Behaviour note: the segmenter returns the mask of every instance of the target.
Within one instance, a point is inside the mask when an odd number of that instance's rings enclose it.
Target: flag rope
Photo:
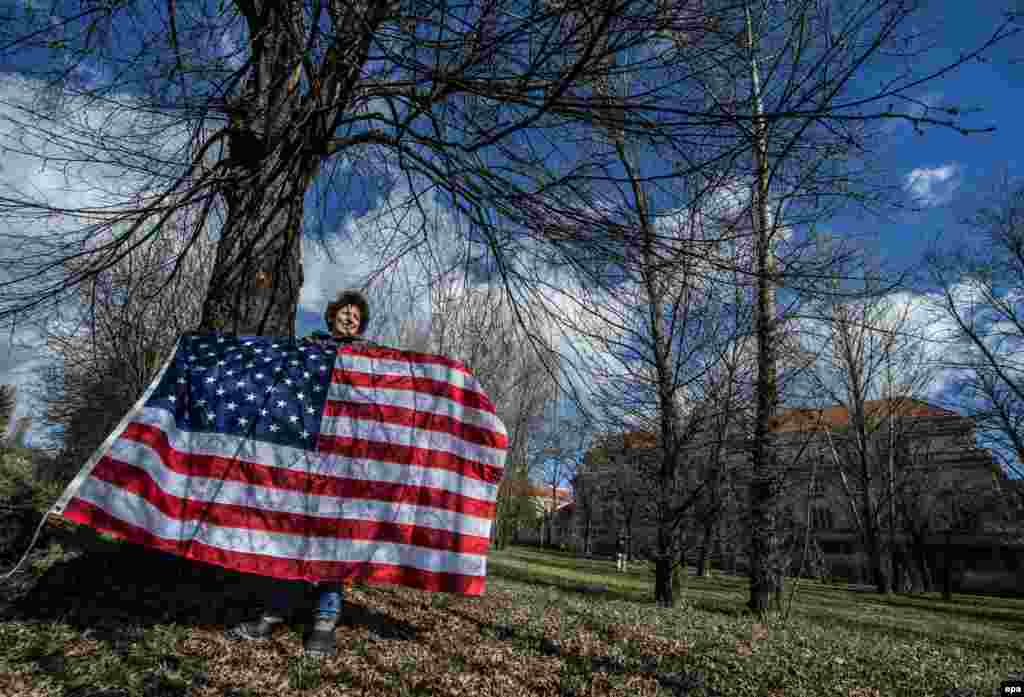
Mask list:
[[[120,436],[131,421],[142,409],[162,379],[167,370],[173,361],[180,343],[180,336],[163,366],[156,377],[131,410],[126,414],[118,425],[97,449],[82,467],[76,476],[67,486],[61,495],[43,516],[26,551],[12,570],[3,575],[0,579],[5,581],[19,569],[35,546],[42,528],[50,519],[50,515],[60,515],[72,497],[92,471],[95,466],[113,442]]]

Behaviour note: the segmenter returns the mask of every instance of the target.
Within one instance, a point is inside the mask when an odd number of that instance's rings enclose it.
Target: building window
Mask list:
[[[812,528],[820,530],[831,530],[834,526],[833,512],[827,508],[812,508]]]

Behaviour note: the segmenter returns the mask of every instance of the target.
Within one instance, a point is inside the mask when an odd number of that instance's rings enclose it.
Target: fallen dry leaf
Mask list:
[[[848,693],[848,697],[881,697],[881,694],[879,690],[874,688],[851,688]]]
[[[754,641],[767,639],[769,635],[768,628],[762,624],[753,624],[751,634],[753,642]]]
[[[753,652],[751,643],[747,641],[741,640],[737,641],[736,648],[737,654],[744,657],[748,657],[752,655]]]
[[[784,697],[784,692],[782,688],[770,688],[767,693],[767,697]]]

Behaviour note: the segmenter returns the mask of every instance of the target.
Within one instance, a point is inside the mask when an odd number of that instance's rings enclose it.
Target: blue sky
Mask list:
[[[964,124],[971,127],[995,127],[995,132],[965,136],[948,129],[929,126],[923,135],[916,135],[908,124],[898,126],[892,142],[879,155],[878,163],[890,170],[894,182],[916,170],[937,170],[929,180],[934,183],[928,189],[936,205],[919,212],[907,212],[890,221],[867,221],[849,217],[834,220],[830,227],[839,234],[867,232],[878,235],[878,252],[886,263],[893,268],[906,268],[918,263],[938,232],[954,245],[964,234],[956,223],[957,215],[970,212],[972,195],[991,183],[1005,168],[1011,176],[1022,176],[1020,128],[1024,111],[1024,39],[1005,43],[991,51],[991,59],[988,63],[971,62],[926,88],[924,97],[935,104],[980,110],[965,119]],[[930,3],[929,14],[937,28],[938,48],[935,59],[956,60],[962,47],[977,45],[991,33],[1001,2],[966,3],[945,1]],[[1021,64],[1010,64],[1015,57]]]
[[[889,184],[902,187],[916,171],[918,192],[928,205],[923,210],[892,215],[889,220],[869,219],[857,214],[840,216],[825,225],[834,235],[865,235],[877,239],[877,253],[889,269],[900,270],[917,264],[937,233],[944,233],[947,244],[956,244],[962,234],[955,221],[957,213],[969,212],[973,191],[990,184],[1005,167],[1011,176],[1024,174],[1017,162],[1021,136],[1016,132],[1024,104],[1024,63],[1013,65],[1012,58],[1024,58],[1024,42],[1004,45],[992,51],[988,63],[971,62],[922,90],[921,98],[935,105],[981,110],[966,117],[963,124],[973,127],[995,126],[995,133],[965,136],[941,127],[927,127],[924,135],[916,135],[908,124],[893,124],[890,140],[874,154],[875,163],[886,170]],[[1002,0],[968,4],[950,0],[932,1],[926,17],[940,47],[931,61],[954,60],[962,48],[978,45],[991,33],[997,23]],[[300,336],[322,328],[322,308],[337,290],[352,285],[359,273],[358,250],[339,243],[339,264],[332,264],[306,256],[306,279],[296,330]],[[341,231],[355,224],[356,220],[379,204],[380,190],[369,181],[365,188],[357,184],[341,204],[332,199],[330,224]],[[0,339],[0,381],[18,381],[11,372],[26,365],[27,355],[12,355],[5,365],[2,360],[7,351],[6,336]]]

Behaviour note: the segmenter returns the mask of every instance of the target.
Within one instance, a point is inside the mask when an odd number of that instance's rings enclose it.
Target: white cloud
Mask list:
[[[74,249],[97,244],[101,236],[82,226],[98,221],[79,218],[71,211],[142,199],[162,183],[159,177],[145,178],[109,159],[124,156],[129,164],[139,165],[141,153],[151,153],[167,164],[168,177],[174,160],[182,156],[188,141],[184,124],[131,109],[130,97],[117,104],[117,95],[110,95],[110,101],[90,103],[72,97],[48,118],[30,110],[41,90],[40,83],[9,75],[0,85],[0,193],[14,201],[35,201],[41,208],[7,206],[3,219],[3,236],[0,240],[0,256],[8,266],[19,263],[19,277]],[[38,318],[19,319],[12,341],[9,324],[0,329],[0,384],[19,385],[15,417],[38,414],[40,405],[30,398],[27,388],[56,357],[45,346],[42,333],[28,322],[48,321],[70,327],[58,314],[70,321],[74,308],[64,302],[58,307],[41,307]],[[4,288],[7,298],[11,292],[28,293],[62,279],[60,267],[43,276],[31,277],[17,288]],[[116,153],[102,149],[113,140],[119,138],[128,149]],[[37,418],[30,432],[30,444],[42,425]],[[6,269],[0,273],[0,279],[8,280],[15,276]],[[44,205],[65,213],[47,213]]]
[[[916,201],[925,206],[938,206],[949,202],[960,183],[960,167],[955,163],[951,163],[933,168],[915,168],[904,177],[904,188]]]

